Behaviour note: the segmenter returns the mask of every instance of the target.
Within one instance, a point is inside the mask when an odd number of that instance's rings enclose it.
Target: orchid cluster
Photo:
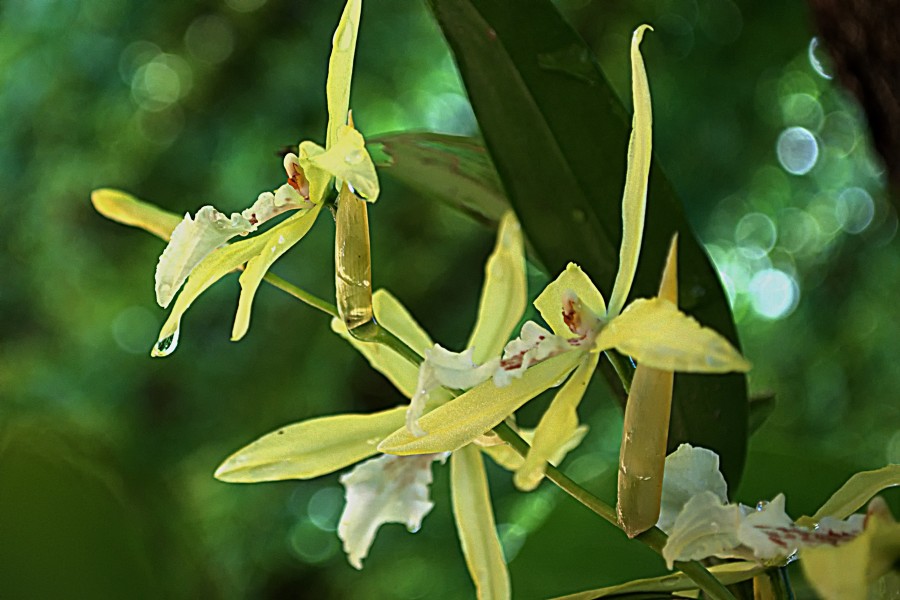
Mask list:
[[[623,220],[619,267],[608,304],[589,276],[573,262],[538,294],[533,303],[544,323],[521,321],[528,303],[524,233],[512,211],[500,218],[495,246],[487,261],[476,321],[464,351],[454,352],[435,343],[400,301],[383,288],[371,294],[366,205],[379,197],[378,179],[362,135],[354,129],[349,109],[350,86],[362,0],[348,0],[334,36],[326,87],[328,119],[325,147],[306,140],[283,158],[287,182],[260,195],[248,209],[228,216],[207,205],[181,219],[114,190],[99,190],[92,196],[96,208],[111,219],[144,228],[169,241],[156,266],[156,299],[163,308],[175,303],[152,351],[157,357],[171,353],[177,344],[181,318],[196,297],[229,272],[240,270],[241,293],[231,338],[238,341],[247,331],[254,294],[272,264],[309,232],[323,206],[333,203],[331,189],[337,190],[337,308],[330,309],[332,330],[356,349],[409,400],[408,404],[372,414],[346,414],[313,418],[272,431],[231,455],[214,473],[222,481],[243,483],[312,478],[354,467],[339,477],[347,500],[337,529],[350,565],[361,569],[382,523],[401,523],[416,532],[433,506],[429,491],[434,463],[450,463],[453,514],[470,574],[480,598],[509,598],[512,591],[494,517],[483,454],[511,472],[519,490],[532,491],[586,436],[587,426],[579,422],[577,410],[603,353],[619,352],[638,363],[630,384],[620,461],[618,502],[615,521],[632,538],[656,526],[670,534],[662,553],[668,565],[714,556],[778,562],[803,549],[851,540],[863,534],[862,517],[820,519],[816,532],[786,517],[783,495],[755,509],[729,503],[715,454],[685,446],[665,459],[674,372],[720,373],[749,371],[751,365],[725,338],[678,310],[677,239],[673,237],[657,297],[628,300],[640,256],[652,150],[650,89],[639,47],[647,26],[637,28],[630,43],[634,113],[622,205]],[[514,415],[527,401],[558,387],[535,430],[517,427]],[[493,430],[506,426],[530,444],[526,452],[519,452]],[[360,278],[359,294],[348,301],[348,257],[353,255]],[[389,333],[391,343],[359,334],[361,323]],[[261,234],[234,242],[287,212],[292,214]]]

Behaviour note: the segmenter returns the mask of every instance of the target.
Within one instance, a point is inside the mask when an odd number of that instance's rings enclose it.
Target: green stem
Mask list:
[[[545,471],[547,478],[576,500],[609,523],[619,527],[615,509],[582,487],[553,466],[548,464]],[[706,595],[716,600],[736,600],[722,583],[697,561],[675,561],[675,567],[693,580]],[[529,449],[528,443],[505,422],[495,427],[494,431],[519,454],[524,457]],[[661,553],[667,538],[664,532],[655,527],[636,537],[656,552]]]
[[[633,379],[635,369],[624,357],[615,350],[613,349],[604,352],[609,360],[617,374],[622,384],[626,394],[630,393],[631,383]]]
[[[336,306],[314,295],[309,293],[279,277],[271,273],[267,273],[263,279],[268,283],[310,306],[319,310],[335,318],[339,317]]]
[[[592,494],[553,466],[548,464],[545,471],[547,478],[576,500],[609,523],[619,527],[615,509]],[[393,333],[373,320],[355,328],[351,333],[354,337],[363,341],[382,344],[390,348],[418,368],[424,359]],[[707,570],[697,561],[684,562],[676,561],[675,566],[693,580],[708,597],[717,600],[735,600],[734,596]],[[339,317],[335,306],[272,274],[267,274],[264,280],[309,305],[333,317]],[[529,449],[528,443],[506,423],[500,423],[493,430],[519,454],[524,457]],[[636,537],[660,554],[666,540],[666,535],[655,527]],[[630,378],[618,355],[608,354],[627,391],[630,386]]]

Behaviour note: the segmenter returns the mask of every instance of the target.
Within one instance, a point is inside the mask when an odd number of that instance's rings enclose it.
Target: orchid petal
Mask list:
[[[157,342],[151,354],[155,356],[165,356],[174,351],[178,339],[181,317],[197,297],[211,285],[227,274],[254,258],[268,251],[272,245],[277,245],[277,240],[282,236],[286,237],[296,225],[296,221],[304,219],[307,214],[301,213],[293,216],[264,233],[249,239],[239,241],[214,250],[195,267],[174,304],[167,320],[164,324]]]
[[[347,123],[348,118],[350,94],[354,60],[361,14],[362,0],[349,0],[346,4],[332,40],[332,50],[329,61],[326,91],[328,114],[329,119],[326,137],[326,147],[330,148],[335,142],[338,128]]]
[[[109,219],[123,224],[140,228],[164,240],[169,240],[173,231],[182,220],[180,216],[161,209],[152,204],[141,201],[130,195],[115,189],[100,189],[92,191],[91,200],[94,207],[100,214]]]
[[[530,368],[522,377],[511,382],[507,387],[497,388],[491,380],[483,383],[421,417],[418,424],[428,433],[422,437],[415,437],[405,427],[392,434],[379,445],[380,451],[392,454],[419,454],[455,450],[470,442],[508,417],[526,402],[545,390],[558,385],[569,372],[573,370],[584,354],[578,352],[566,352]]]
[[[340,480],[345,488],[346,504],[338,525],[338,535],[343,542],[343,547],[351,565],[358,569],[362,569],[362,561],[367,555],[378,529],[385,523],[403,523],[411,533],[418,531],[424,518],[434,506],[429,497],[429,486],[432,481],[431,463],[437,460],[446,461],[446,453],[411,457],[381,456],[357,465],[351,472],[341,476]]]
[[[527,321],[522,327],[519,337],[509,342],[504,349],[501,362],[493,377],[494,384],[499,388],[506,387],[512,379],[519,378],[533,365],[565,352],[573,351],[572,347],[564,337],[553,334],[531,321]]]
[[[299,146],[298,162],[309,184],[309,201],[315,204],[321,204],[328,190],[328,185],[332,178],[332,174],[313,163],[314,158],[323,154],[327,151],[317,144],[311,141],[302,141]]]
[[[880,469],[856,473],[823,504],[812,517],[802,517],[797,523],[812,525],[826,517],[845,518],[863,506],[877,493],[887,488],[900,485],[900,464],[892,464]]]
[[[663,370],[705,373],[724,373],[734,371],[744,372],[750,370],[750,363],[723,337],[712,329],[702,327],[697,321],[681,312],[674,304],[660,298],[636,300],[620,315],[608,323],[601,331],[596,340],[595,351],[602,351],[613,347],[648,366]]]
[[[364,137],[350,125],[342,125],[337,131],[334,141],[324,152],[308,153],[306,157],[301,156],[300,160],[305,170],[307,165],[326,173],[330,176],[336,177],[338,181],[346,181],[357,195],[370,202],[376,202],[380,189],[374,164],[366,149]],[[310,174],[311,188],[311,199],[314,198],[312,174]],[[305,147],[301,143],[301,153]]]
[[[218,467],[214,475],[219,480],[235,483],[246,483],[292,479],[309,479],[341,469],[377,453],[376,446],[379,441],[404,423],[405,405],[373,414],[348,414],[316,418],[283,427],[262,437],[234,453]]]
[[[170,241],[159,258],[155,276],[155,288],[157,303],[164,308],[168,307],[178,290],[191,273],[194,268],[219,247],[235,236],[254,231],[257,226],[239,213],[233,213],[230,218],[211,206],[203,206],[193,218],[188,213],[172,232]]]
[[[661,500],[661,510],[657,526],[667,533],[671,531],[676,518],[690,499],[704,491],[710,491],[722,503],[727,503],[727,484],[719,469],[719,458],[716,453],[706,448],[694,447],[688,444],[681,444],[678,449],[666,458]]]
[[[461,546],[471,578],[475,584],[478,598],[482,600],[511,598],[510,580],[496,528],[483,460],[477,448],[472,445],[467,445],[453,453],[450,460],[453,510]]]
[[[652,113],[650,93],[645,69],[639,46],[645,31],[652,28],[644,24],[634,31],[631,46],[632,80],[632,93],[634,106],[633,127],[628,148],[628,164],[622,205],[623,223],[623,235],[620,250],[620,263],[610,300],[609,311],[610,318],[617,316],[621,311],[629,294],[637,266],[643,233],[649,172],[652,158]]]
[[[739,546],[738,531],[742,513],[737,505],[727,505],[712,491],[704,491],[692,497],[684,506],[674,523],[662,553],[669,569],[673,568],[674,561],[697,560],[726,553]]]
[[[389,379],[406,398],[412,398],[416,391],[419,369],[389,347],[373,342],[363,342],[351,337],[341,319],[333,319],[331,324],[333,330],[353,345],[369,362],[373,368]],[[433,343],[428,335],[419,325],[402,304],[386,290],[380,289],[373,294],[373,306],[376,318],[380,324],[399,338],[416,353],[422,355]]]
[[[604,318],[607,312],[605,302],[601,293],[576,263],[569,263],[564,271],[552,282],[548,285],[534,301],[534,305],[540,313],[542,318],[556,335],[571,338],[575,336],[563,318],[563,307],[567,294],[572,293],[589,309],[599,318]]]
[[[878,579],[889,573],[900,558],[900,524],[895,521],[881,498],[876,498],[869,506],[865,520],[865,529],[852,541],[839,545],[826,544],[800,549],[800,562],[807,580],[819,595],[826,600],[863,600],[874,597],[889,597],[874,593],[878,588]],[[896,570],[893,588],[896,592]]]
[[[455,353],[435,344],[433,348],[426,350],[425,359],[420,365],[416,391],[412,398],[407,417],[407,429],[417,437],[425,436],[425,432],[418,424],[418,419],[424,414],[430,394],[441,387],[451,389],[470,389],[490,379],[493,373],[499,364],[499,359],[496,358],[482,365],[475,365],[472,359],[474,349],[470,348],[462,353]]]
[[[673,389],[674,375],[671,371],[661,371],[640,363],[635,371],[627,399],[619,461],[617,503],[616,507],[619,524],[630,538],[654,526],[659,517]],[[672,240],[660,288],[660,297],[675,303],[677,299],[677,237]]]
[[[544,477],[546,465],[559,449],[570,444],[575,432],[579,429],[577,409],[599,361],[600,355],[595,353],[586,354],[574,373],[559,390],[534,431],[534,439],[522,466],[515,472],[514,481],[517,488],[524,491],[532,491]]]
[[[526,279],[523,234],[513,212],[508,212],[501,218],[495,247],[485,266],[485,280],[482,290],[476,323],[466,347],[474,349],[473,361],[480,364],[492,357],[499,355],[518,324],[527,305],[527,284]]]
[[[232,332],[232,341],[240,340],[248,330],[253,300],[259,285],[273,263],[305,236],[315,222],[322,205],[314,205],[313,209],[297,215],[297,219],[291,219],[284,227],[280,228],[278,236],[264,235],[270,242],[269,246],[247,262],[246,268],[239,278],[241,289],[238,306]]]
[[[503,442],[497,445],[486,446],[478,444],[483,452],[501,467],[510,472],[514,472],[521,468],[524,463],[525,459],[514,450],[509,444]],[[569,452],[578,447],[589,430],[588,425],[582,424],[575,429],[567,440],[557,446],[546,462],[557,467],[565,458]],[[516,429],[518,433],[529,445],[533,445],[535,429]]]

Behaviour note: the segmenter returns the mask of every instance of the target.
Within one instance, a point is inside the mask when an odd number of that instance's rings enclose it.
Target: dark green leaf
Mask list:
[[[765,423],[774,411],[776,404],[776,397],[774,393],[768,393],[751,397],[749,403],[749,417],[748,430],[751,435],[757,432],[761,426]]]
[[[627,142],[630,131],[628,116],[592,59],[589,50],[547,0],[430,0],[430,5],[452,49],[489,151],[508,195],[538,256],[551,274],[561,271],[569,261],[577,261],[603,289],[611,290],[617,266]],[[657,166],[652,169],[642,261],[633,288],[634,297],[655,295],[669,240],[674,232],[681,232],[681,306],[704,324],[719,331],[737,345],[737,337],[727,300],[709,259],[696,240],[668,181]],[[713,449],[722,457],[722,469],[731,486],[737,485],[746,453],[748,404],[745,378],[740,375],[679,375],[676,380],[669,444],[671,448],[684,441]],[[648,67],[652,87],[654,65]]]
[[[432,133],[398,133],[379,136],[369,141],[368,148],[376,165],[381,171],[426,195],[443,202],[483,223],[496,227],[503,213],[510,208],[492,161],[480,139]]]

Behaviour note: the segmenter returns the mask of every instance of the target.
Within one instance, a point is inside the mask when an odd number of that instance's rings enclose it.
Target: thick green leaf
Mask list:
[[[564,21],[549,0],[520,0],[513,11],[508,0],[430,0],[430,5],[454,53],[487,146],[511,202],[538,257],[553,276],[574,260],[605,289],[610,290],[618,265],[622,195],[630,120],[582,41]],[[633,297],[654,295],[672,233],[680,232],[682,277],[679,304],[702,323],[725,335],[737,348],[737,336],[726,297],[708,257],[696,241],[672,189],[659,168],[652,168],[642,258],[632,290]],[[747,432],[747,393],[744,375],[680,375],[676,383],[669,448],[686,441],[715,450],[722,457],[723,471],[733,487],[737,483],[745,459]],[[652,86],[654,68],[650,59],[648,70]]]
[[[443,202],[485,224],[496,226],[502,216],[510,208],[492,161],[480,139],[433,133],[397,133],[379,136],[370,140],[367,146],[377,167],[384,173],[428,196]]]

